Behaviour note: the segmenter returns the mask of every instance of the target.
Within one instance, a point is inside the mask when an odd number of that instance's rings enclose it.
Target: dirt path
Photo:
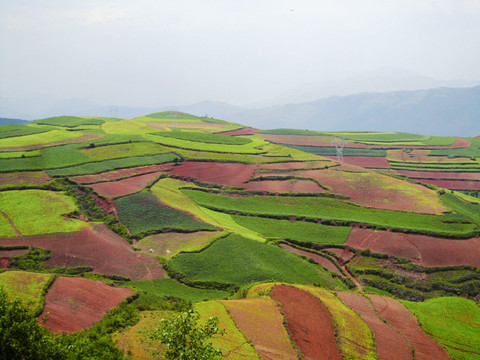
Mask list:
[[[363,288],[359,281],[351,274],[343,264],[339,264],[340,266],[344,271],[348,278],[350,278],[355,284],[360,291],[360,292],[364,293]]]
[[[13,230],[17,235],[20,239],[24,240],[24,238],[23,236],[14,225],[13,222],[6,213],[0,210],[1,215],[8,221],[10,225]]]

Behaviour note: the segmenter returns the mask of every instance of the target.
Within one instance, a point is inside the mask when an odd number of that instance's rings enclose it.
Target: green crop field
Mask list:
[[[17,137],[28,135],[44,133],[53,129],[52,127],[46,127],[48,126],[41,127],[37,127],[31,126],[27,125],[4,125],[0,126],[0,139],[6,138]]]
[[[3,287],[3,289],[11,299],[18,297],[23,304],[32,310],[39,305],[39,301],[44,301],[40,295],[42,289],[54,280],[54,274],[43,274],[18,271],[8,271],[0,274],[0,288]]]
[[[151,165],[156,165],[174,161],[179,158],[175,155],[170,153],[163,153],[154,155],[140,156],[92,162],[76,166],[47,170],[47,173],[51,176],[68,176],[92,174],[100,173],[117,169],[142,166]]]
[[[337,279],[330,276],[326,271],[315,265],[310,263],[303,259],[276,246],[264,244],[236,235],[231,235],[218,240],[204,250],[198,253],[186,253],[180,254],[168,261],[168,265],[176,272],[182,274],[189,280],[204,282],[213,282],[240,286],[251,282],[262,281],[277,281],[307,284],[316,284],[334,289],[344,288],[343,284]]]
[[[150,155],[168,152],[163,146],[156,144],[148,142],[136,142],[134,143],[120,144],[114,145],[102,146],[91,148],[85,148],[81,149],[82,154],[83,153],[93,160],[98,161],[119,158]]]
[[[217,301],[209,301],[196,304],[194,308],[199,312],[201,324],[205,322],[211,317],[216,317],[218,320],[218,327],[225,331],[225,335],[216,337],[212,339],[212,343],[215,348],[219,348],[226,357],[231,360],[250,359],[260,359],[255,350],[254,346],[248,342],[244,335],[237,327],[231,316],[222,303]]]
[[[70,128],[71,127],[75,127],[85,125],[101,125],[105,121],[97,118],[86,118],[71,116],[59,116],[57,117],[52,117],[44,119],[38,120],[37,119],[36,123],[42,125],[46,125],[66,127]]]
[[[183,190],[183,192],[197,203],[205,207],[220,211],[235,212],[240,212],[253,215],[273,216],[286,217],[291,216],[304,217],[312,219],[324,219],[334,221],[367,223],[379,227],[432,234],[440,236],[461,237],[472,236],[476,228],[474,224],[454,223],[445,223],[442,216],[427,215],[360,207],[352,204],[327,198],[315,197],[263,196],[257,195],[245,197],[232,197],[213,194],[195,190]]]
[[[443,204],[449,208],[450,208],[468,220],[474,223],[480,228],[480,205],[475,203],[465,201],[454,195],[453,194],[445,193],[440,198]]]
[[[336,227],[307,222],[297,221],[279,220],[249,216],[235,215],[231,217],[240,225],[260,233],[270,238],[279,238],[300,241],[310,243],[333,244],[342,244],[346,241],[351,230],[350,227],[340,226]]]
[[[196,131],[185,131],[173,130],[168,132],[166,131],[153,133],[160,136],[192,141],[204,143],[218,144],[235,145],[244,145],[250,143],[252,140],[248,138],[235,136],[237,137],[218,134],[214,134],[204,133]]]
[[[150,191],[143,191],[138,193],[122,197],[115,200],[115,202],[121,222],[125,224],[133,235],[138,235],[152,231],[160,230],[170,228],[189,231],[206,230],[216,230],[213,226],[195,219],[190,215],[160,203],[156,197]]]
[[[242,145],[232,144],[223,144],[220,147],[218,144],[212,143],[201,142],[178,138],[161,136],[156,133],[152,134],[146,134],[145,137],[150,140],[163,145],[178,148],[197,151],[206,151],[222,153],[252,154],[261,154],[267,152],[261,148],[268,143],[256,137],[252,137],[250,142]]]
[[[215,299],[221,299],[227,297],[229,293],[221,290],[205,289],[200,289],[187,286],[167,278],[165,279],[158,279],[151,281],[141,281],[129,282],[124,286],[137,290],[139,293],[139,297],[136,301],[136,304],[142,304],[142,306],[152,309],[159,307],[164,303],[166,298],[177,298],[187,301],[196,302]]]
[[[474,301],[455,297],[441,297],[443,298],[432,299],[421,303],[417,303],[402,301],[405,306],[416,315],[424,331],[445,348],[453,360],[476,360],[480,359],[480,309]]]
[[[361,156],[384,157],[387,155],[387,150],[383,149],[357,148],[353,148],[345,147],[343,150],[343,156]],[[285,146],[302,151],[318,155],[336,156],[336,147],[314,146],[310,146],[292,145],[286,144]]]
[[[82,132],[70,132],[63,130],[52,130],[42,133],[38,133],[32,134],[16,137],[12,137],[0,139],[0,148],[11,148],[23,146],[29,146],[34,145],[51,143],[64,140],[70,140],[82,136]]]
[[[31,235],[46,234],[78,231],[81,227],[88,226],[85,222],[73,218],[67,219],[63,216],[79,209],[73,199],[61,193],[41,190],[16,190],[14,191],[6,191],[0,192],[0,208],[2,212],[6,214],[18,231],[23,235]],[[4,223],[0,223],[0,236],[11,236],[11,230],[9,226]]]

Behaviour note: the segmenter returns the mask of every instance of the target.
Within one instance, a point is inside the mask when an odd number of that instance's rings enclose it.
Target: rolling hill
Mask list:
[[[30,315],[38,318],[38,324],[53,333],[64,332],[70,334],[51,337],[49,341],[88,343],[93,355],[77,349],[76,358],[153,358],[153,352],[165,352],[147,334],[160,325],[160,318],[174,318],[178,312],[194,309],[203,321],[215,315],[226,334],[213,342],[228,359],[288,358],[387,359],[480,359],[480,141],[477,137],[437,136],[399,132],[339,131],[335,132],[283,129],[261,130],[226,121],[166,110],[130,119],[98,117],[61,116],[37,120],[24,125],[0,125],[0,286],[10,300],[19,294]]]

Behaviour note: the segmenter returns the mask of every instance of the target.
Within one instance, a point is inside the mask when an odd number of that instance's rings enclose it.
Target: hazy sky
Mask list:
[[[318,80],[343,78],[381,67],[400,67],[442,80],[459,79],[480,80],[480,0],[289,0],[139,0],[99,1],[77,0],[0,0],[0,96],[7,97],[27,92],[39,93],[61,98],[81,97],[105,104],[155,106],[186,104],[204,100],[215,100],[243,104],[275,96],[291,87]]]

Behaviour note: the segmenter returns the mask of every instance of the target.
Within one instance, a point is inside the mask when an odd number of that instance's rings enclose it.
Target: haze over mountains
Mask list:
[[[182,111],[201,116],[205,115],[260,128],[300,128],[329,131],[341,130],[394,131],[421,133],[432,135],[476,136],[480,134],[480,81],[463,80],[447,81],[438,80],[406,70],[385,68],[334,81],[315,82],[294,88],[270,99],[242,106],[236,106],[224,102],[206,101],[188,105],[174,105],[154,107],[134,106],[105,106],[90,100],[80,99],[70,99],[56,100],[44,95],[26,95],[0,99],[0,117],[9,118],[18,118],[30,120],[59,115],[98,116],[114,116],[130,118],[157,111],[174,110]]]

